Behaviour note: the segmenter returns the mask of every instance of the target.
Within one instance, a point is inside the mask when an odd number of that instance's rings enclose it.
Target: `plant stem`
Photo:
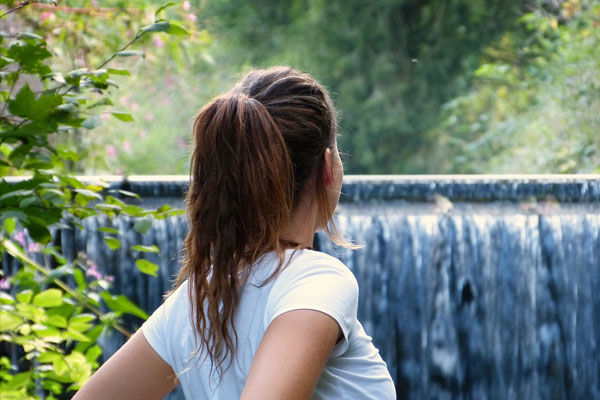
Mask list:
[[[23,8],[28,5],[35,2],[36,1],[25,1],[18,6],[8,10],[8,11],[1,15],[0,14],[0,18],[2,18],[7,15],[22,8]]]

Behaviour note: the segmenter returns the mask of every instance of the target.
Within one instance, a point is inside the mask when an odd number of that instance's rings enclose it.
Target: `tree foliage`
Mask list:
[[[571,0],[562,3],[561,8],[552,12],[540,9],[520,17],[521,30],[506,33],[499,42],[487,49],[485,60],[475,72],[476,80],[471,90],[444,105],[443,122],[428,134],[440,142],[437,168],[457,173],[478,173],[488,171],[518,173],[553,173],[600,172],[600,100],[600,2]]]
[[[471,73],[477,68],[480,50],[514,25],[523,1],[500,2],[483,0],[474,1],[458,0],[447,2],[400,0],[394,1],[304,1],[280,1],[222,1],[209,4],[216,19],[215,31],[227,36],[230,51],[245,63],[260,65],[285,62],[312,72],[332,90],[341,113],[342,147],[352,155],[346,162],[347,173],[379,173],[422,172],[428,168],[429,161],[422,151],[432,144],[424,133],[439,123],[439,106],[468,88]]]
[[[73,259],[61,254],[61,248],[52,244],[52,233],[59,229],[83,229],[82,220],[103,214],[111,218],[124,215],[134,218],[164,218],[181,212],[164,206],[156,210],[145,210],[128,202],[126,198],[138,195],[120,190],[110,190],[101,182],[84,182],[73,175],[68,164],[79,161],[81,156],[67,138],[78,138],[99,125],[100,114],[111,115],[118,120],[128,122],[133,119],[125,110],[113,110],[108,91],[118,85],[112,78],[129,74],[128,69],[114,68],[112,62],[123,57],[140,57],[142,53],[129,47],[152,33],[186,34],[179,22],[163,19],[158,9],[152,23],[139,28],[129,41],[116,48],[94,67],[76,65],[76,69],[64,70],[65,62],[50,51],[47,38],[50,33],[28,22],[26,4],[11,4],[0,12],[11,29],[0,33],[0,217],[0,246],[3,261],[7,261],[9,256],[19,261],[21,265],[13,276],[7,276],[4,264],[0,274],[0,341],[18,357],[17,363],[5,354],[0,355],[0,392],[2,399],[57,398],[80,387],[97,367],[102,350],[95,342],[103,329],[115,329],[126,335],[130,334],[120,324],[121,315],[128,314],[144,319],[148,316],[127,298],[110,292],[111,278],[101,274],[94,262],[83,253]],[[98,228],[109,251],[120,248],[119,232],[110,225]],[[155,275],[157,266],[142,258],[135,262],[142,273]],[[157,252],[157,247],[136,245],[131,248],[131,252]],[[146,225],[136,224],[141,233],[148,229]],[[6,175],[21,176],[9,179]]]

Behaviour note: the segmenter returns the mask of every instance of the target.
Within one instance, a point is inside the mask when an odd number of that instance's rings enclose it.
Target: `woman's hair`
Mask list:
[[[331,220],[333,212],[322,177],[325,150],[334,144],[337,126],[335,110],[328,92],[312,77],[288,67],[274,67],[268,69],[251,71],[228,92],[215,98],[200,110],[193,127],[195,146],[191,160],[191,184],[186,198],[189,232],[184,242],[185,256],[177,281],[179,286],[186,278],[189,282],[193,328],[199,344],[197,351],[204,350],[221,376],[225,359],[234,354],[237,340],[233,319],[239,300],[239,291],[255,261],[267,252],[275,251],[280,257],[279,271],[283,262],[283,249],[300,246],[280,240],[280,233],[306,190],[313,190],[322,224],[329,222],[327,232],[335,240],[335,227]]]

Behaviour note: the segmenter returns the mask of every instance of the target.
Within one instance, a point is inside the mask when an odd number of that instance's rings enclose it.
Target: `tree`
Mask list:
[[[341,116],[342,136],[339,143],[352,155],[345,163],[348,173],[406,173],[431,171],[430,161],[431,149],[436,148],[436,138],[427,136],[426,132],[438,124],[441,105],[469,87],[472,73],[478,66],[481,49],[513,27],[524,3],[520,1],[499,2],[483,0],[443,2],[402,0],[365,2],[356,0],[344,1],[297,0],[292,2],[284,1],[220,1],[207,5],[213,16],[215,34],[227,34],[227,57],[239,62],[261,66],[279,63],[287,63],[313,73],[333,91]]]
[[[520,17],[520,29],[508,33],[487,49],[485,59],[475,72],[476,80],[471,90],[445,104],[443,122],[428,134],[440,140],[438,168],[459,173],[503,172],[508,173],[586,173],[600,172],[600,105],[600,2],[596,0],[585,1],[567,0],[556,10],[539,9]]]

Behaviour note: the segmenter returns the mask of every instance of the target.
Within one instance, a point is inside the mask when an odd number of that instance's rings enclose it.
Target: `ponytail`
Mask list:
[[[278,232],[289,219],[293,204],[293,168],[281,132],[263,105],[245,94],[230,94],[215,99],[202,109],[195,120],[194,133],[196,144],[191,163],[191,185],[186,199],[191,230],[197,222],[201,223],[201,234],[189,234],[185,241],[186,260],[178,278],[179,283],[188,278],[193,313],[196,317],[193,326],[195,335],[211,360],[216,361],[217,370],[222,373],[222,363],[234,349],[238,338],[234,328],[232,333],[227,328],[231,324],[239,299],[239,289],[245,277],[243,266],[254,261],[261,255],[278,247]]]

